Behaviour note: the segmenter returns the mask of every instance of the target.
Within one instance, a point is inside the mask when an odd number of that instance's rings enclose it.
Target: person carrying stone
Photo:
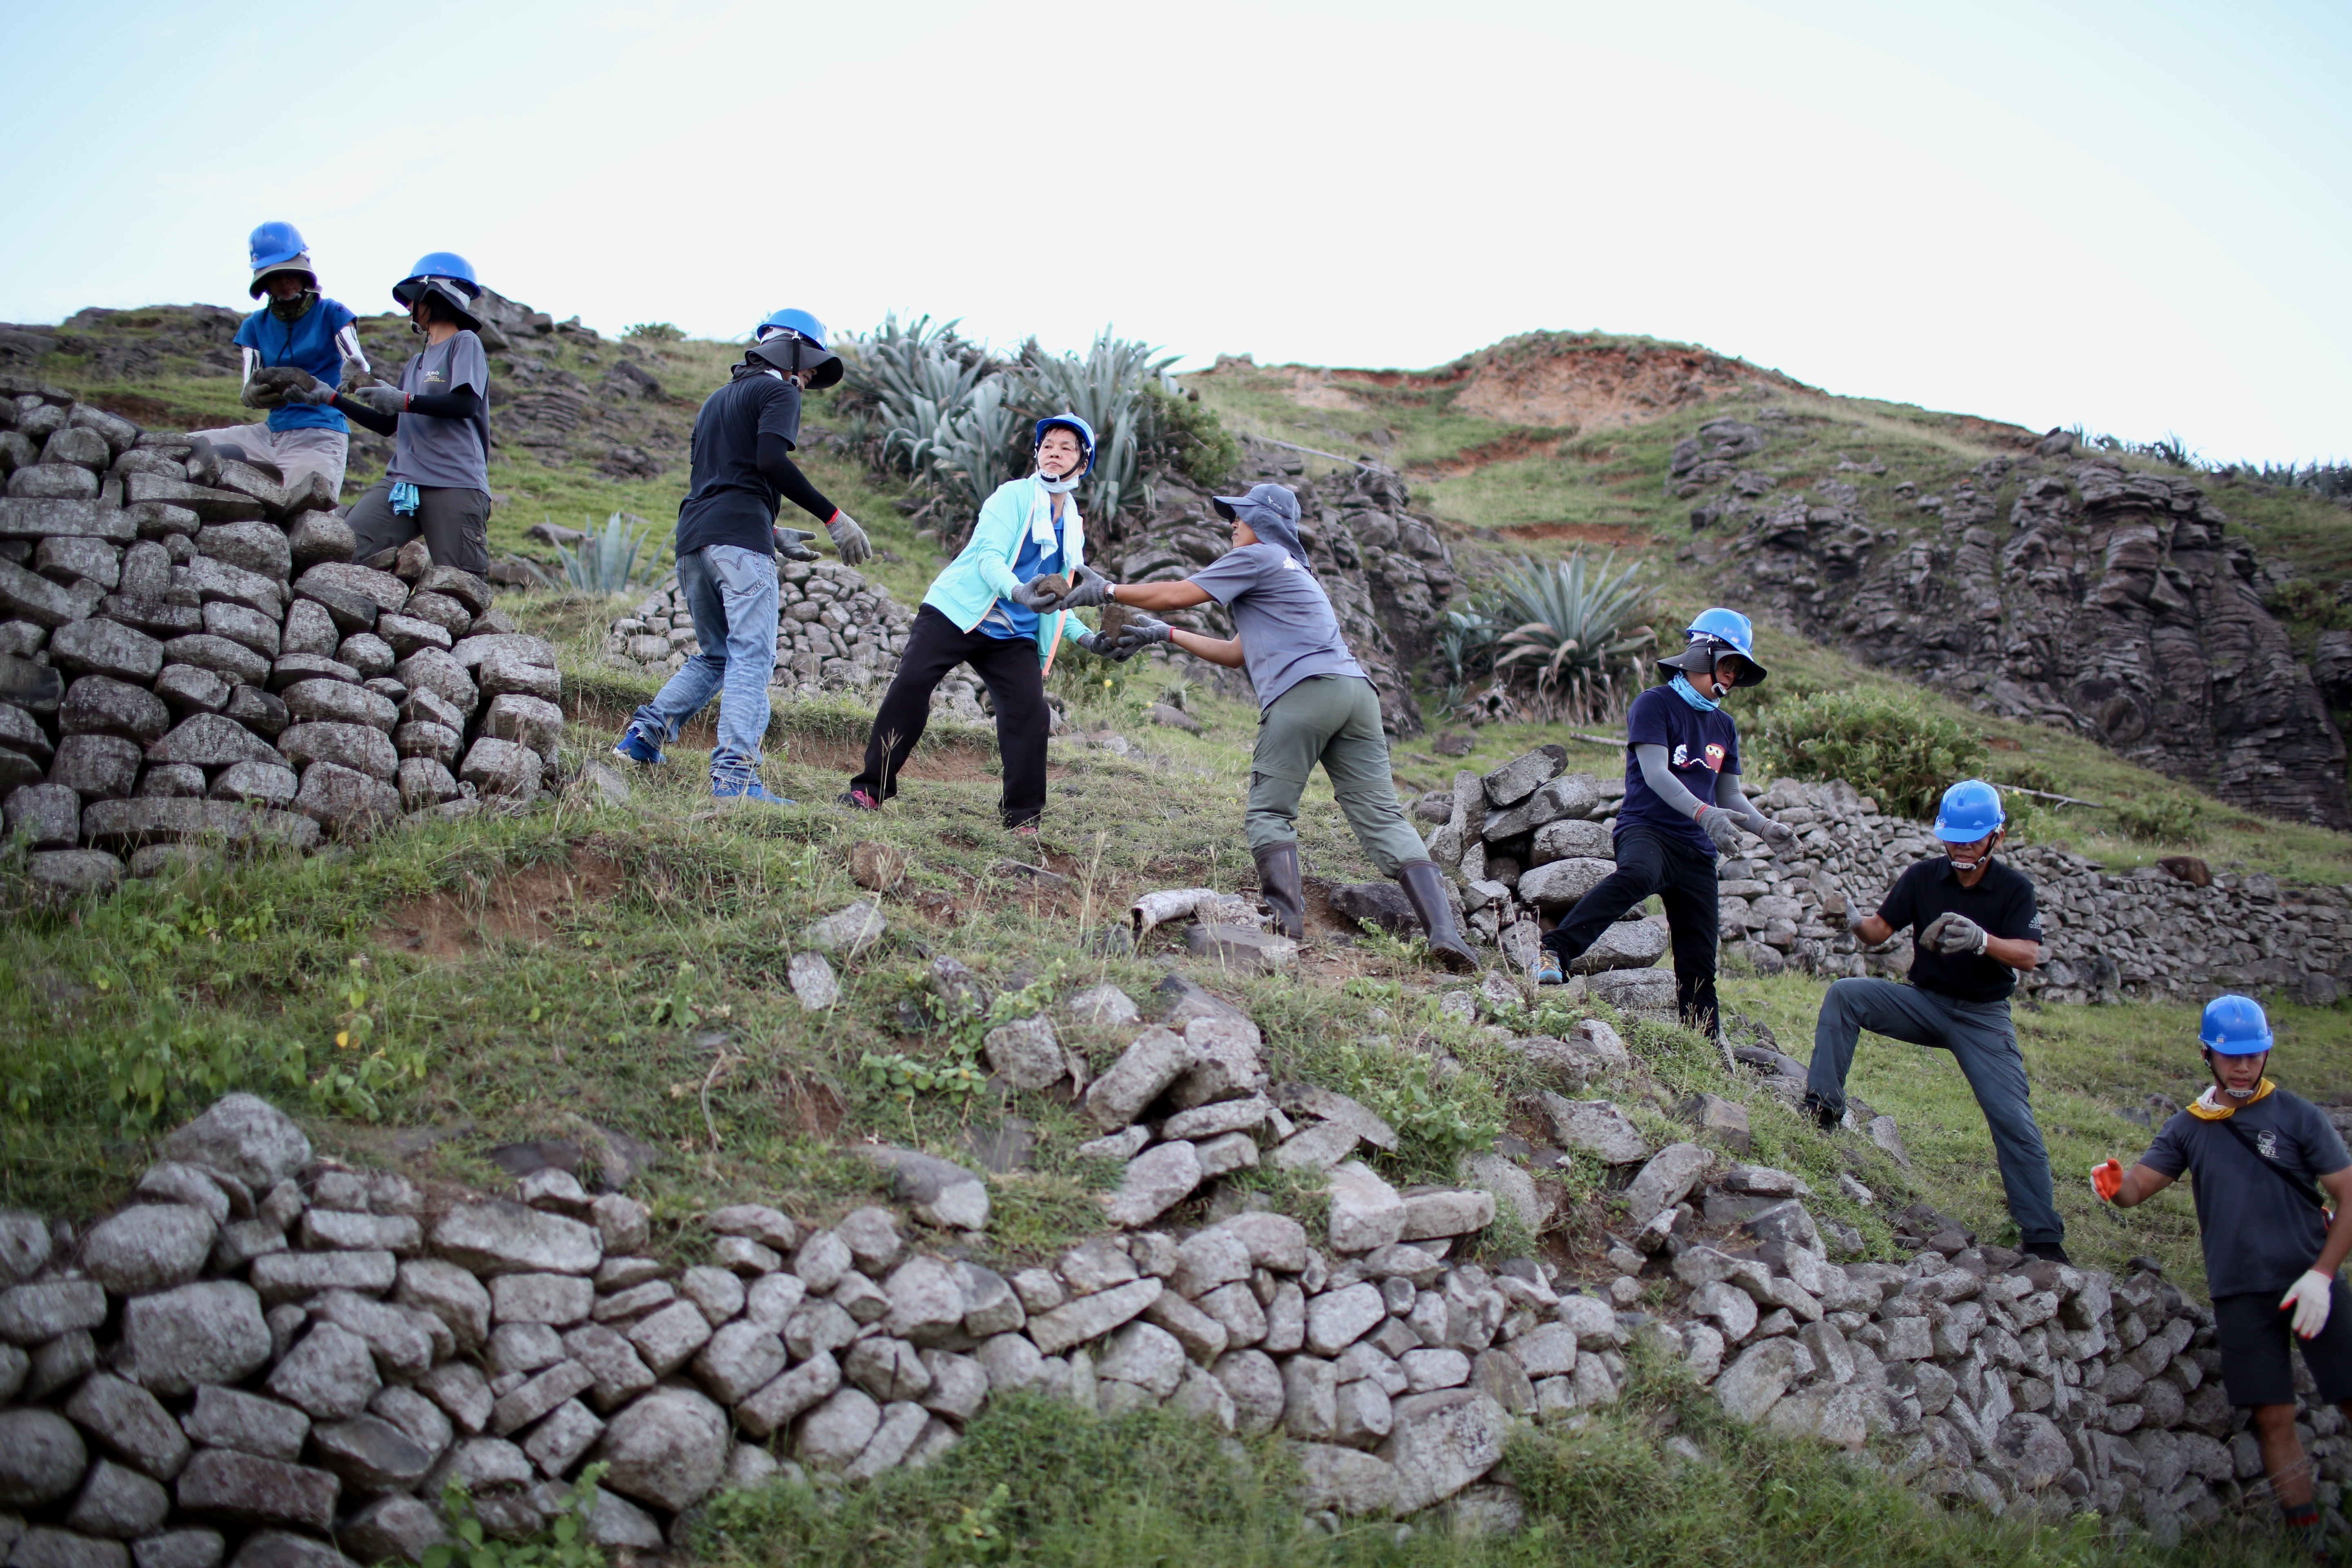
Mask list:
[[[2200,1031],[2201,1058],[2213,1081],[2186,1110],[2170,1118],[2130,1171],[2111,1158],[2092,1170],[2093,1189],[2104,1203],[2131,1208],[2189,1173],[2226,1392],[2232,1405],[2249,1409],[2265,1472],[2292,1537],[2323,1561],[2338,1560],[2324,1552],[2311,1468],[2295,1431],[2296,1398],[2289,1334],[2297,1338],[2318,1397],[2352,1415],[2352,1300],[2338,1272],[2352,1247],[2352,1156],[2329,1120],[2310,1102],[2279,1088],[2264,1073],[2274,1040],[2261,1005],[2248,997],[2224,994],[2204,1007]]]
[[[1973,778],[1955,784],[1942,795],[1933,831],[1947,853],[1907,868],[1874,913],[1853,923],[1853,933],[1873,947],[1907,928],[1916,931],[1908,985],[1876,978],[1842,978],[1830,987],[1820,1008],[1803,1109],[1825,1132],[1838,1127],[1847,1108],[1844,1086],[1862,1029],[1953,1053],[1987,1121],[2011,1215],[2024,1252],[2064,1263],[2063,1222],[2054,1207],[2047,1153],[2029,1102],[2029,1085],[2009,1007],[2018,974],[2042,963],[2042,927],[2031,878],[1995,858],[2004,838],[2005,815],[1996,787]]]
[[[394,439],[394,455],[385,473],[353,503],[346,520],[356,540],[353,560],[362,562],[421,536],[436,563],[483,575],[488,572],[488,366],[474,310],[480,289],[470,263],[452,252],[425,255],[392,293],[410,311],[412,331],[425,339],[425,347],[405,363],[397,385],[379,380],[347,392],[323,385],[289,395],[341,412],[364,427]]]
[[[292,224],[272,221],[257,226],[249,237],[250,295],[269,301],[241,322],[234,340],[241,352],[244,379],[239,401],[248,408],[268,411],[264,422],[192,432],[191,465],[202,465],[208,454],[274,467],[289,484],[312,472],[324,479],[331,493],[339,495],[348,459],[348,425],[344,416],[310,393],[333,390],[347,362],[364,374],[370,367],[358,341],[355,312],[341,301],[322,297],[309,247]],[[307,395],[289,395],[299,387]]]
[[[1304,893],[1296,824],[1299,800],[1317,763],[1322,766],[1359,841],[1381,875],[1397,879],[1425,933],[1431,955],[1454,973],[1475,972],[1480,961],[1459,933],[1443,874],[1398,805],[1377,691],[1347,647],[1327,593],[1313,574],[1297,533],[1298,503],[1287,487],[1263,482],[1243,496],[1213,498],[1214,508],[1232,523],[1232,550],[1186,581],[1118,585],[1088,571],[1060,603],[1072,608],[1113,603],[1146,611],[1177,611],[1215,600],[1231,613],[1238,636],[1219,640],[1171,626],[1149,615],[1130,617],[1118,636],[1113,657],[1125,658],[1153,643],[1168,643],[1217,665],[1245,668],[1262,708],[1244,821],[1263,896],[1282,935],[1304,937]]]
[[[1718,1013],[1716,980],[1720,921],[1716,860],[1738,846],[1741,826],[1779,847],[1795,841],[1794,830],[1766,816],[1742,792],[1737,727],[1720,705],[1734,689],[1761,683],[1768,672],[1755,658],[1752,624],[1740,613],[1719,607],[1705,610],[1688,626],[1685,648],[1657,662],[1674,673],[1669,681],[1643,691],[1628,708],[1625,793],[1612,835],[1616,870],[1591,889],[1541,941],[1538,984],[1560,984],[1568,968],[1624,915],[1653,894],[1659,896],[1668,922],[1680,1014],[1686,1026],[1713,1035]]]
[[[904,765],[927,727],[931,695],[949,670],[968,663],[986,685],[992,700],[1003,777],[999,810],[1003,826],[1019,835],[1034,835],[1045,803],[1047,743],[1052,724],[1044,683],[1070,618],[1055,607],[1055,594],[1084,568],[1085,524],[1072,495],[1096,462],[1096,436],[1087,421],[1066,411],[1038,420],[1033,429],[1034,472],[999,486],[983,503],[970,541],[928,588],[873,725],[861,767],[839,800],[855,809],[876,809],[897,794]],[[1090,652],[1105,652],[1108,645],[1081,624],[1071,640]]]
[[[814,534],[775,524],[784,498],[824,523],[842,561],[853,566],[869,558],[871,544],[859,524],[818,492],[791,458],[800,432],[803,391],[832,386],[843,374],[842,361],[826,347],[824,325],[807,311],[790,308],[763,320],[729,382],[702,404],[690,437],[690,489],[681,503],[675,539],[677,576],[699,648],[632,718],[613,749],[619,757],[643,764],[657,764],[684,723],[718,694],[719,711],[709,773],[716,797],[786,805],[794,804],[770,793],[760,781],[761,746],[772,714],[767,692],[775,668],[779,618],[776,554],[803,561],[816,558],[803,543]]]

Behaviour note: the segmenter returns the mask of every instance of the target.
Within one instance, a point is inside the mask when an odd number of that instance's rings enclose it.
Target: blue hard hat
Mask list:
[[[257,299],[263,291],[264,279],[271,273],[283,270],[299,271],[310,278],[313,288],[317,282],[305,241],[293,225],[280,221],[262,223],[247,238],[252,272],[248,293]]]
[[[1755,657],[1753,626],[1748,616],[1727,608],[1715,607],[1703,611],[1686,628],[1686,648],[1658,659],[1659,665],[1690,673],[1709,673],[1727,653],[1738,656],[1745,667],[1732,684],[1738,688],[1760,683],[1768,673]]]
[[[463,328],[478,331],[482,323],[472,304],[482,293],[471,264],[461,256],[448,252],[434,252],[420,258],[409,275],[392,289],[395,300],[404,308],[413,308],[419,299],[428,297],[438,300],[457,317]]]
[[[844,373],[843,362],[826,346],[824,324],[808,311],[789,308],[773,311],[754,328],[753,342],[746,354],[746,363],[757,360],[786,374],[808,371],[808,387],[820,390],[838,383]]]
[[[1933,831],[1937,839],[1949,844],[1970,844],[1988,837],[2004,825],[2005,814],[1997,787],[1979,780],[1969,779],[1951,785],[1941,797]]]
[[[1033,434],[1033,448],[1041,444],[1047,431],[1056,426],[1069,429],[1076,436],[1082,447],[1084,465],[1079,471],[1080,476],[1089,473],[1096,460],[1096,437],[1091,426],[1085,419],[1072,412],[1066,411],[1036,420]]]
[[[2257,1055],[2273,1048],[2273,1037],[2263,1008],[2256,1001],[2242,995],[2224,994],[2209,1003],[2203,1010],[2200,1036],[2202,1046],[2218,1054],[2231,1056]]]

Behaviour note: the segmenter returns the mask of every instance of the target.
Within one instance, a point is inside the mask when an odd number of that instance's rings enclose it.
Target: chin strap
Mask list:
[[[2223,1103],[2218,1085],[2210,1088],[2188,1107],[2189,1113],[2202,1121],[2227,1121],[2237,1110],[2266,1099],[2275,1089],[2275,1083],[2265,1076],[2259,1082],[2256,1088],[2241,1098],[2235,1091],[2229,1091],[2228,1098],[2239,1101],[2234,1104]]]
[[[1035,476],[1038,483],[1048,494],[1066,494],[1074,491],[1080,482],[1083,476],[1076,472],[1059,479],[1051,479],[1041,470]]]

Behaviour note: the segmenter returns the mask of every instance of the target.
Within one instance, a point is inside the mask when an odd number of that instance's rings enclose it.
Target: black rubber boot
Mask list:
[[[1273,917],[1276,932],[1294,941],[1305,940],[1304,904],[1300,863],[1296,844],[1283,844],[1253,850],[1259,876],[1262,897]]]
[[[2045,1242],[2022,1243],[2021,1250],[2031,1257],[2064,1265],[2071,1266],[2071,1259],[2060,1242]]]
[[[1460,936],[1446,893],[1444,875],[1435,862],[1423,858],[1402,862],[1394,875],[1423,926],[1430,952],[1450,971],[1458,973],[1474,973],[1481,967],[1478,958]]]

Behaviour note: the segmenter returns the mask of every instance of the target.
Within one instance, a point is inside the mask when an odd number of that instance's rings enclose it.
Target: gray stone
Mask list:
[[[1297,1082],[1281,1084],[1274,1092],[1275,1102],[1292,1116],[1310,1118],[1346,1126],[1360,1140],[1384,1152],[1394,1152],[1398,1147],[1398,1135],[1385,1120],[1348,1096],[1318,1086]]]
[[[113,546],[95,537],[70,535],[52,535],[42,539],[34,550],[33,567],[39,574],[61,584],[71,584],[76,578],[86,579],[111,592],[120,584],[121,555]]]
[[[95,1329],[104,1322],[108,1311],[104,1289],[95,1281],[79,1279],[45,1281],[14,1287],[0,1294],[0,1339],[19,1345],[35,1345],[75,1331]]]
[[[329,832],[348,833],[398,816],[403,809],[403,801],[395,787],[368,773],[328,762],[316,762],[303,770],[300,785],[293,802],[294,808]]]
[[[847,1468],[873,1438],[882,1423],[882,1409],[863,1390],[841,1386],[799,1420],[795,1450],[801,1459],[814,1468],[836,1471]]]
[[[147,689],[107,676],[88,674],[74,681],[68,690],[58,717],[63,733],[100,733],[118,735],[142,744],[160,739],[171,725],[171,713],[164,702]]]
[[[633,1326],[626,1336],[644,1362],[658,1375],[666,1375],[684,1363],[709,1340],[713,1329],[703,1310],[691,1301],[680,1300],[652,1314]]]
[[[390,1252],[273,1253],[255,1259],[247,1278],[267,1305],[301,1300],[331,1290],[345,1290],[372,1295],[390,1289],[396,1277],[397,1262]]]
[[[173,1159],[222,1170],[258,1193],[296,1173],[313,1158],[310,1142],[289,1119],[257,1096],[235,1092],[221,1099],[199,1117],[174,1131],[165,1142],[164,1152]]]
[[[990,1068],[1016,1090],[1034,1091],[1049,1088],[1068,1075],[1062,1047],[1050,1019],[1042,1014],[992,1028],[984,1037],[983,1051]]]
[[[117,736],[90,733],[65,735],[58,744],[47,775],[50,784],[71,789],[84,801],[114,799],[130,795],[135,787],[142,755],[140,745]]]
[[[121,878],[123,864],[112,855],[98,850],[56,850],[33,853],[27,857],[26,869],[31,881],[55,898],[74,898],[110,891]]]
[[[152,1393],[120,1377],[102,1372],[85,1378],[65,1406],[65,1414],[117,1456],[161,1480],[177,1476],[189,1453],[187,1438]]]
[[[432,1313],[450,1328],[459,1350],[470,1352],[480,1348],[488,1335],[492,1305],[489,1293],[471,1273],[454,1263],[436,1258],[410,1258],[398,1264],[397,1303]]]
[[[1139,1032],[1112,1068],[1097,1078],[1086,1092],[1087,1114],[1096,1126],[1107,1131],[1129,1125],[1192,1064],[1193,1055],[1184,1037],[1157,1026]]]
[[[1050,1356],[1098,1337],[1145,1311],[1164,1289],[1159,1279],[1147,1278],[1096,1292],[1044,1313],[1032,1314],[1027,1333],[1041,1352]]]
[[[1351,1160],[1332,1171],[1329,1191],[1328,1242],[1334,1251],[1346,1254],[1369,1252],[1400,1240],[1407,1214],[1403,1201],[1370,1167]]]
[[[257,1292],[242,1282],[211,1279],[131,1300],[123,1309],[119,1364],[129,1376],[156,1393],[179,1395],[200,1384],[238,1383],[268,1363],[272,1344]]]
[[[1662,969],[1632,969],[1596,972],[1585,978],[1591,994],[1630,1016],[1671,1023],[1676,1016],[1676,984],[1672,971]]]
[[[860,1157],[890,1171],[892,1197],[909,1205],[916,1218],[943,1227],[962,1230],[984,1230],[991,1211],[988,1189],[981,1173],[918,1152],[874,1144],[860,1144],[854,1150]],[[877,1261],[869,1266],[869,1273],[888,1268],[888,1261]]]
[[[316,1323],[272,1372],[265,1385],[273,1395],[301,1407],[316,1420],[341,1419],[362,1413],[381,1384],[368,1342],[332,1322]]]
[[[1139,1014],[1133,1001],[1115,984],[1104,982],[1079,991],[1067,999],[1065,1005],[1072,1020],[1081,1025],[1106,1029],[1116,1028],[1139,1022]]]
[[[474,741],[457,772],[461,782],[473,784],[481,795],[528,800],[539,791],[542,773],[542,762],[536,752],[510,742],[486,737]]]
[[[244,684],[233,689],[224,712],[226,717],[266,740],[276,740],[290,724],[290,717],[281,700],[257,685]]]
[[[288,537],[277,525],[257,521],[211,524],[198,530],[195,545],[200,554],[217,559],[263,576],[283,580],[292,575],[292,553]]]
[[[48,1262],[52,1248],[52,1236],[47,1223],[37,1215],[22,1211],[0,1210],[0,1286],[33,1279]],[[7,1313],[0,1310],[0,1326],[7,1321]],[[0,1339],[15,1338],[0,1327]],[[98,1303],[102,1320],[104,1306],[102,1297]],[[5,1294],[0,1292],[0,1301],[5,1301]]]
[[[1300,1470],[1299,1503],[1309,1510],[1328,1509],[1350,1516],[1385,1514],[1397,1510],[1398,1484],[1394,1467],[1374,1455],[1332,1443],[1302,1441],[1293,1449]]]
[[[1128,1163],[1118,1189],[1104,1197],[1104,1209],[1110,1222],[1126,1229],[1146,1225],[1194,1192],[1204,1177],[1198,1152],[1192,1142],[1178,1141],[1153,1147]]]
[[[312,510],[297,513],[287,524],[286,540],[292,566],[299,571],[328,562],[348,562],[356,547],[356,536],[344,520],[331,511]]]
[[[482,733],[497,738],[510,741],[539,752],[543,759],[551,759],[563,734],[562,710],[551,701],[530,696],[509,693],[492,697],[482,717]]]
[[[495,1401],[480,1369],[468,1362],[455,1361],[442,1363],[417,1382],[417,1388],[447,1414],[459,1430],[471,1434],[485,1429]]]
[[[189,1438],[206,1447],[229,1448],[268,1458],[291,1461],[299,1458],[310,1428],[310,1419],[301,1410],[254,1394],[214,1384],[197,1387],[194,1405],[182,1424]]]
[[[379,1301],[346,1289],[332,1289],[324,1293],[310,1305],[314,1319],[340,1327],[364,1339],[382,1370],[389,1376],[406,1380],[423,1374],[436,1358],[436,1339],[446,1335],[447,1347],[454,1350],[455,1340],[439,1320],[426,1313]]]
[[[541,1323],[506,1323],[493,1330],[486,1348],[485,1365],[492,1376],[501,1380],[531,1374],[565,1358],[562,1336],[553,1329]]]
[[[856,959],[882,936],[887,925],[877,906],[869,900],[857,900],[805,928],[801,936],[804,946],[845,959]]]
[[[233,641],[268,658],[275,659],[280,652],[279,625],[277,616],[239,604],[215,602],[202,605],[201,624],[204,633]]]
[[[373,1415],[362,1415],[347,1420],[323,1424],[314,1428],[311,1436],[320,1463],[352,1486],[365,1491],[408,1490],[422,1482],[438,1457],[394,1425]]]
[[[1184,1041],[1192,1061],[1168,1089],[1171,1102],[1181,1110],[1255,1093],[1265,1080],[1259,1052],[1263,1038],[1256,1026],[1241,1017],[1209,1016],[1192,1018],[1184,1026]]]
[[[226,1548],[220,1532],[201,1529],[180,1529],[152,1535],[132,1543],[131,1551],[136,1568],[218,1568]]]
[[[421,1564],[427,1551],[436,1546],[456,1546],[438,1511],[414,1496],[395,1495],[377,1499],[347,1521],[338,1531],[338,1538],[361,1562],[372,1563],[396,1562]],[[312,517],[331,514],[309,513]]]
[[[122,1211],[94,1226],[83,1240],[80,1259],[85,1269],[111,1293],[122,1296],[140,1295],[170,1289],[194,1279],[208,1257],[217,1227],[211,1215],[182,1204],[142,1205]]]
[[[839,997],[838,980],[831,965],[821,953],[795,953],[790,961],[788,975],[793,991],[804,1010],[814,1012],[831,1008]]]
[[[668,1544],[656,1519],[646,1511],[599,1487],[595,1491],[584,1536],[601,1547],[661,1552]]]
[[[332,1527],[341,1482],[330,1472],[224,1449],[198,1450],[178,1477],[174,1494],[181,1509],[190,1513],[265,1524],[289,1524],[322,1532]]]
[[[388,645],[395,658],[404,658],[422,650],[447,650],[453,640],[446,628],[431,622],[404,615],[387,613],[378,616],[373,633]]]
[[[859,1340],[848,1349],[841,1363],[843,1377],[884,1403],[919,1399],[929,1390],[929,1374],[916,1347],[905,1341],[879,1334]]]
[[[414,692],[429,689],[462,713],[471,715],[478,703],[480,695],[472,677],[447,654],[435,649],[422,649],[392,665],[388,672]],[[373,639],[388,659],[391,650],[377,639]],[[347,638],[343,648],[348,649],[352,639]]]
[[[293,721],[367,726],[390,734],[399,721],[396,705],[361,686],[328,676],[295,679],[279,692]]]
[[[675,1512],[708,1496],[723,1476],[730,1445],[727,1415],[699,1393],[681,1387],[662,1387],[642,1397],[612,1417],[597,1451],[609,1467],[603,1482],[615,1492]]]
[[[347,563],[325,563],[308,569],[294,585],[299,593],[306,588],[318,588],[357,595],[374,604],[381,611],[397,611],[405,602],[411,591],[407,584],[391,574]]]
[[[1569,969],[1574,974],[1590,975],[1602,972],[1647,970],[1666,953],[1669,935],[1664,926],[1643,920],[1616,922],[1606,928],[1590,949],[1571,962]]]
[[[502,1438],[478,1437],[458,1443],[445,1456],[425,1482],[425,1495],[436,1496],[453,1480],[478,1496],[498,1489],[528,1486],[536,1479],[535,1468],[518,1446]]]
[[[788,1359],[780,1335],[749,1321],[737,1320],[719,1328],[693,1359],[695,1374],[724,1405],[734,1405],[785,1371]]]
[[[734,1414],[737,1424],[754,1436],[764,1436],[785,1426],[841,1387],[841,1369],[832,1352],[820,1350],[736,1405]]]
[[[567,1354],[588,1371],[593,1380],[592,1397],[598,1410],[611,1411],[655,1384],[657,1379],[626,1339],[615,1331],[599,1324],[575,1329],[564,1337],[563,1345]]]
[[[1472,1235],[1493,1221],[1496,1207],[1494,1194],[1478,1189],[1416,1188],[1404,1194],[1405,1217],[1400,1238],[1408,1242]]]
[[[1369,1282],[1360,1282],[1314,1297],[1307,1304],[1307,1347],[1314,1355],[1333,1358],[1389,1317],[1380,1289]]]
[[[205,776],[203,768],[188,763],[151,763],[142,772],[138,788],[140,798],[165,798],[195,799],[205,795]]]
[[[506,1436],[541,1418],[555,1407],[593,1388],[595,1379],[582,1363],[567,1360],[550,1367],[502,1394],[493,1407],[488,1429],[496,1436]]]
[[[1411,1395],[1395,1402],[1391,1434],[1378,1452],[1396,1473],[1396,1510],[1409,1514],[1452,1497],[1486,1474],[1499,1459],[1510,1429],[1510,1417],[1496,1401],[1465,1388]]]
[[[547,1415],[522,1445],[525,1451],[544,1475],[555,1479],[569,1472],[603,1435],[606,1426],[576,1400],[567,1400]]]
[[[596,1296],[593,1281],[575,1275],[534,1273],[498,1276],[489,1283],[495,1321],[533,1323],[563,1327],[586,1321]]]
[[[129,1557],[122,1543],[45,1526],[34,1526],[16,1540],[6,1560],[9,1568],[128,1568]]]
[[[26,784],[6,794],[4,820],[9,837],[24,834],[33,850],[68,848],[78,843],[79,833],[80,797],[64,784]]]
[[[404,687],[410,685],[409,678],[400,673],[406,664],[396,659],[393,649],[383,638],[370,631],[347,636],[337,647],[335,656],[338,660],[354,668],[363,681],[390,676],[397,677]],[[425,650],[423,657],[440,657],[432,650]]]
[[[1537,1107],[1556,1142],[1566,1148],[1587,1151],[1610,1164],[1626,1164],[1645,1159],[1651,1151],[1633,1124],[1614,1104],[1606,1100],[1573,1101],[1547,1091],[1536,1095]]]
[[[1711,1162],[1712,1156],[1701,1145],[1676,1142],[1664,1148],[1648,1161],[1626,1190],[1627,1224],[1638,1230],[1664,1210],[1672,1207],[1686,1195]]]
[[[1732,1418],[1751,1424],[1762,1420],[1796,1376],[1796,1363],[1802,1348],[1792,1339],[1773,1337],[1750,1346],[1718,1375],[1714,1386],[1718,1402]]]
[[[1519,901],[1550,911],[1564,912],[1616,870],[1615,861],[1594,857],[1574,857],[1535,867],[1522,872],[1515,890]]]
[[[727,1268],[702,1265],[689,1268],[680,1276],[679,1288],[681,1294],[697,1305],[714,1328],[740,1314],[746,1297],[746,1289],[740,1279]]]
[[[70,1495],[88,1466],[88,1453],[72,1423],[52,1411],[35,1407],[0,1411],[0,1506],[17,1508],[47,1504]]]
[[[383,782],[396,777],[399,759],[387,731],[364,723],[307,721],[294,724],[278,737],[277,749],[299,770],[320,762],[331,763]],[[366,697],[373,697],[359,688],[341,688]]]
[[[234,683],[259,686],[266,682],[271,667],[270,658],[228,637],[200,632],[173,637],[163,644],[163,656],[167,661],[208,669]]]
[[[39,1400],[88,1374],[99,1364],[96,1342],[87,1331],[76,1331],[41,1346],[31,1354],[21,1389],[22,1397],[28,1401]]]
[[[454,1206],[433,1226],[432,1242],[437,1253],[483,1276],[531,1271],[584,1275],[592,1273],[603,1256],[597,1230],[580,1222],[503,1200]]]

